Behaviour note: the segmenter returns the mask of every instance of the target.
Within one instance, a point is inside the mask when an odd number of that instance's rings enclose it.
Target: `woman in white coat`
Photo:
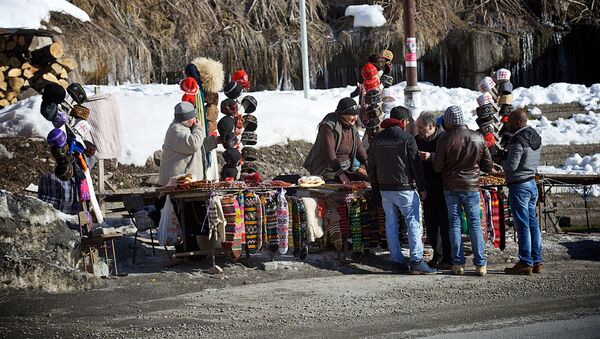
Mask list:
[[[166,185],[171,177],[190,173],[200,180],[204,180],[203,159],[202,148],[205,134],[204,127],[199,124],[196,118],[196,112],[194,106],[188,102],[180,102],[175,106],[174,113],[174,120],[168,128],[162,148],[163,152],[160,164],[159,177],[159,184],[162,186]]]

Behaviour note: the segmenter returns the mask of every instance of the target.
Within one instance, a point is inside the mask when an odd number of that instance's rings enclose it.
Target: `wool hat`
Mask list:
[[[377,104],[377,103],[381,102],[381,95],[380,91],[376,90],[371,90],[365,94],[365,102],[368,104]]]
[[[241,85],[238,82],[234,81],[230,81],[224,88],[224,93],[228,98],[233,99],[237,99],[241,94],[243,89]]]
[[[256,161],[257,157],[258,157],[258,153],[257,149],[254,148],[249,146],[247,146],[243,148],[241,152],[242,158],[245,162],[248,161]]]
[[[53,128],[49,133],[47,137],[47,141],[50,146],[59,148],[64,146],[66,142],[67,138],[66,133],[62,130],[58,128]]]
[[[243,107],[244,113],[245,113],[249,114],[255,112],[257,107],[257,101],[253,96],[247,95],[241,101],[241,106]]]
[[[244,89],[248,89],[250,88],[249,77],[246,71],[242,69],[237,69],[232,75],[232,81],[238,82],[242,87]]]
[[[508,69],[502,68],[496,72],[496,77],[497,81],[501,82],[502,81],[510,81],[511,73]]]
[[[507,94],[511,94],[513,90],[513,85],[511,82],[507,81],[506,81],[498,84],[498,92],[500,95]]]
[[[231,116],[236,114],[238,111],[238,105],[237,103],[234,99],[228,98],[221,102],[220,107],[221,113],[227,115]]]
[[[227,178],[231,178],[235,179],[237,176],[238,172],[236,167],[234,166],[225,166],[222,168],[221,175],[221,180],[226,180]]]
[[[479,88],[480,92],[485,93],[491,91],[492,91],[492,89],[496,87],[496,84],[491,77],[485,77],[480,81],[479,86]]]
[[[256,116],[247,114],[243,116],[243,122],[244,130],[247,131],[251,132],[256,131],[257,127],[257,120]]]
[[[353,98],[346,97],[344,98],[343,98],[339,101],[335,112],[341,115],[358,115],[360,111],[360,108]]]
[[[256,145],[257,143],[257,135],[255,132],[251,131],[244,131],[241,136],[241,140],[240,141],[245,145]]]
[[[181,81],[180,84],[180,89],[184,92],[189,95],[195,95],[198,91],[198,85],[196,80],[192,77],[187,77]]]
[[[460,125],[464,125],[464,118],[462,110],[459,106],[455,105],[454,105],[447,108],[444,113],[444,120],[449,126]]]
[[[393,85],[393,77],[389,75],[385,74],[383,74],[380,78],[381,85],[382,83],[385,89]]]
[[[239,151],[235,148],[229,148],[224,151],[223,155],[226,165],[231,166],[237,166],[240,161],[242,160],[242,156]]]
[[[390,113],[390,118],[398,120],[409,120],[410,118],[410,113],[407,108],[406,108],[402,106],[397,106],[392,109]]]
[[[66,114],[64,112],[60,111],[58,111],[55,117],[52,121],[53,125],[55,128],[59,128],[68,122],[68,118]]]
[[[490,115],[492,115],[497,112],[496,108],[491,104],[487,104],[483,106],[481,106],[476,108],[476,113],[478,117],[482,117]]]
[[[365,80],[372,79],[377,75],[378,71],[376,67],[372,63],[368,63],[364,65],[361,70],[361,75]]]
[[[66,94],[65,89],[61,86],[55,83],[50,83],[45,86],[43,91],[42,96],[43,101],[54,103],[57,105],[63,102],[65,98]],[[48,119],[51,120],[53,119]]]
[[[43,100],[41,104],[40,109],[40,113],[49,121],[53,121],[56,117],[58,113],[58,107],[57,103],[52,102]]]
[[[193,118],[196,116],[195,108],[194,107],[191,103],[187,102],[179,102],[174,108],[174,117],[175,121],[179,122],[183,122]]]
[[[198,71],[197,67],[194,63],[190,63],[185,66],[184,72],[186,76],[187,77],[191,77],[195,79],[197,84],[200,85],[202,84],[201,76],[199,71]]]
[[[391,51],[386,49],[386,50],[381,51],[381,56],[387,60],[390,61],[392,61],[394,56],[392,52]]]
[[[380,83],[379,79],[375,78],[371,78],[373,79],[368,79],[363,81],[363,85],[366,91],[368,92],[372,90],[379,90],[380,88]]]
[[[86,107],[78,104],[73,106],[70,112],[70,115],[78,119],[80,119],[87,120],[89,116],[90,112],[89,108]]]
[[[189,102],[191,104],[195,106],[196,102],[196,98],[195,94],[184,94],[182,97],[181,101],[185,102]]]
[[[82,104],[87,100],[87,96],[85,91],[82,86],[78,83],[71,83],[67,88],[66,90],[70,97],[78,104]]]

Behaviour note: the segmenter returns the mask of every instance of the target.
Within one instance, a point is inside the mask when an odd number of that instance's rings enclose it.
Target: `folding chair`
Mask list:
[[[157,229],[157,226],[148,215],[148,212],[144,208],[144,203],[142,197],[139,195],[130,195],[123,197],[123,201],[124,207],[127,212],[126,217],[131,218],[134,225],[137,229],[134,237],[134,241],[132,263],[135,264],[136,248],[138,233],[141,231],[149,231],[153,253],[155,256],[155,245],[153,235],[153,229]]]

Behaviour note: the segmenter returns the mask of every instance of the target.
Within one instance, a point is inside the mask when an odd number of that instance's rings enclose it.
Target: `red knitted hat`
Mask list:
[[[232,77],[232,81],[233,81],[239,82],[243,89],[246,89],[250,88],[249,78],[247,72],[242,69],[238,69],[233,73]]]
[[[196,80],[192,77],[188,77],[186,78],[180,82],[180,89],[186,93],[187,94],[195,95],[197,93],[198,89],[198,85]]]
[[[184,94],[181,101],[189,102],[190,103],[195,106],[196,104],[196,98],[194,94]]]
[[[380,83],[380,81],[376,78],[371,78],[373,79],[368,79],[363,81],[363,85],[365,89],[366,92],[368,92],[372,90],[376,90],[379,91]]]
[[[377,75],[378,71],[376,67],[372,64],[370,63],[368,63],[364,65],[361,70],[361,75],[365,80],[372,79]]]

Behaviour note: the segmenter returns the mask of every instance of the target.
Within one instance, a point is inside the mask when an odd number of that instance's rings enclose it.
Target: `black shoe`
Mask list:
[[[410,268],[408,264],[406,263],[402,263],[394,262],[392,268],[392,272],[396,273],[400,273],[400,274],[404,273],[408,273],[410,270]]]

